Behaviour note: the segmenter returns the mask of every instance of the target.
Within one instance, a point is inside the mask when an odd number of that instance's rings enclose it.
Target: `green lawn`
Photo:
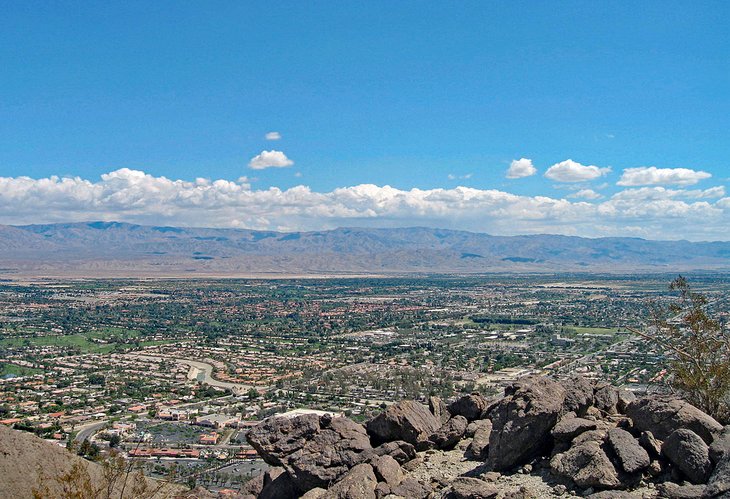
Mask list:
[[[614,334],[617,332],[617,328],[588,327],[570,326],[566,326],[566,328],[569,328],[575,331],[576,334]]]
[[[7,338],[0,341],[0,347],[10,347],[18,348],[25,345],[26,339],[31,345],[42,346],[46,346],[73,347],[78,348],[85,353],[105,353],[113,351],[115,347],[115,343],[110,343],[102,344],[91,341],[90,338],[100,335],[97,333],[85,335],[81,334],[65,335],[44,336],[24,338]],[[164,340],[162,341],[154,341],[140,342],[140,346],[158,345],[171,342],[175,340]]]
[[[0,363],[0,377],[10,374],[21,376],[31,375],[36,374],[43,373],[43,370],[39,369],[18,366],[13,364]]]

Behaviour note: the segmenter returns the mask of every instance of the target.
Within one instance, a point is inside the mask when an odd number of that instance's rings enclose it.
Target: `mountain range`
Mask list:
[[[305,232],[286,232],[226,229],[149,226],[115,222],[89,222],[18,226],[0,225],[0,274],[103,276],[145,276],[216,275],[220,276],[355,275],[426,273],[553,272],[711,271],[730,270],[730,242],[656,241],[623,237],[589,238],[555,235],[496,236],[480,233],[419,227],[386,229],[352,228]]]

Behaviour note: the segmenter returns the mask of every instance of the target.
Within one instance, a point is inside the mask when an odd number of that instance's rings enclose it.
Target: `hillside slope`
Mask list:
[[[47,442],[29,433],[10,429],[0,424],[0,497],[19,499],[32,498],[34,490],[44,490],[42,497],[63,497],[63,489],[60,483],[54,479],[70,472],[75,464],[80,465],[86,472],[94,489],[102,488],[106,483],[102,466],[88,461],[72,454],[63,448]],[[166,486],[153,496],[157,498],[172,497],[183,489],[178,486]],[[130,474],[130,482],[125,489],[124,498],[138,497],[134,490],[133,476]],[[156,490],[161,486],[147,479],[149,490]],[[117,486],[115,496],[120,497],[121,487]]]

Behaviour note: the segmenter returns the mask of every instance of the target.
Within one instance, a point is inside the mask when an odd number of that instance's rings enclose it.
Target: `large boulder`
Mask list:
[[[448,421],[451,416],[446,405],[441,398],[434,396],[430,396],[428,400],[429,409],[434,416],[439,420],[442,425]]]
[[[618,473],[611,461],[602,448],[601,444],[596,441],[588,441],[577,445],[573,445],[568,451],[554,456],[550,462],[551,469],[555,474],[572,480],[580,487],[618,488],[621,484]]]
[[[489,405],[489,401],[485,398],[477,393],[472,394],[461,397],[450,404],[447,409],[452,416],[460,415],[464,417],[469,421],[473,421],[481,418]]]
[[[555,440],[561,442],[568,442],[577,436],[587,431],[593,430],[597,430],[597,423],[580,417],[575,417],[575,413],[569,413],[561,418],[551,431],[551,433]]]
[[[642,431],[639,438],[639,444],[649,453],[651,457],[656,458],[661,455],[661,442],[657,440],[654,436],[651,431]]]
[[[376,499],[375,489],[377,485],[377,480],[373,468],[368,464],[362,463],[355,466],[350,470],[336,483],[329,488],[326,493],[322,495],[322,499]]]
[[[374,454],[368,437],[363,426],[343,417],[320,416],[312,414],[292,418],[274,417],[265,420],[247,433],[247,439],[265,461],[272,466],[281,466],[287,471],[298,490],[303,492],[316,487],[324,487],[340,478],[351,468]]]
[[[367,432],[375,446],[390,441],[403,440],[420,449],[427,445],[428,437],[441,427],[441,421],[433,415],[426,406],[412,400],[405,400],[389,406],[384,412],[367,422]]]
[[[384,486],[381,490],[385,492],[384,496],[391,494],[397,498],[418,499],[425,499],[432,493],[432,489],[426,485],[413,478],[405,478],[400,484],[394,487],[391,487],[384,483],[378,484],[378,488]]]
[[[388,455],[396,460],[401,465],[415,458],[417,454],[414,446],[408,442],[402,441],[393,441],[382,444],[374,449],[375,455],[380,456]]]
[[[588,408],[593,405],[594,395],[594,389],[593,384],[583,376],[577,375],[560,381],[560,383],[566,391],[565,401],[564,402],[565,412],[574,412],[579,416],[583,416]]]
[[[730,496],[730,455],[725,455],[718,463],[708,481],[706,493],[710,497],[716,497],[726,493]]]
[[[715,438],[710,446],[710,457],[713,463],[717,463],[726,456],[730,455],[730,425],[725,426],[721,434]]]
[[[386,455],[384,456],[377,456],[370,461],[372,467],[378,482],[384,482],[393,487],[394,487],[400,484],[404,478],[404,474],[398,462],[390,456]]]
[[[618,412],[619,394],[619,390],[615,387],[606,383],[601,383],[594,388],[594,406],[600,410],[608,414],[615,414]]]
[[[475,424],[475,428],[472,440],[467,449],[467,454],[471,457],[478,459],[485,459],[487,456],[490,437],[492,430],[492,421],[487,419],[485,420],[480,420],[471,424]]]
[[[263,473],[262,488],[256,495],[257,499],[292,499],[299,496],[298,490],[291,477],[283,468],[276,467],[270,469]]]
[[[615,428],[608,431],[607,437],[607,441],[616,455],[624,471],[628,473],[635,473],[648,467],[650,463],[650,458],[647,452],[629,432],[619,428]]]
[[[523,463],[549,449],[552,443],[550,431],[564,412],[565,389],[558,383],[546,377],[528,377],[515,382],[505,390],[505,396],[491,412],[492,428],[489,444],[489,465],[497,471],[506,470]]]
[[[709,445],[714,440],[714,436],[722,431],[723,427],[713,418],[687,402],[670,396],[651,396],[638,399],[626,406],[626,413],[631,419],[635,428],[640,431],[650,431],[658,440],[664,440],[674,431],[678,429],[688,429],[700,436]]]
[[[453,480],[450,485],[450,490],[445,497],[452,499],[491,499],[496,498],[499,493],[499,489],[495,486],[487,482],[477,478],[461,476]]]
[[[452,449],[465,434],[468,423],[467,419],[464,416],[456,415],[429,437],[429,441],[434,443],[434,445],[440,449]]]
[[[678,429],[669,435],[662,445],[662,452],[692,483],[699,484],[706,483],[712,470],[712,464],[709,457],[709,448],[702,438],[692,431],[687,429]]]
[[[682,485],[671,482],[664,482],[657,485],[657,490],[659,493],[661,498],[672,499],[696,499],[701,497],[705,497],[705,486],[701,485],[684,484]]]

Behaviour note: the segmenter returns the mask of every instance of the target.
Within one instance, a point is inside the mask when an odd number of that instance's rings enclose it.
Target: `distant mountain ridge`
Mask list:
[[[331,274],[450,273],[596,271],[607,272],[650,271],[730,270],[730,242],[653,241],[636,238],[586,238],[556,235],[499,236],[454,230],[417,227],[388,229],[340,228],[332,230],[290,233],[254,230],[147,226],[116,222],[89,222],[18,226],[0,225],[0,268],[5,273],[56,273],[140,275],[211,274],[221,275],[272,274],[318,275]]]

